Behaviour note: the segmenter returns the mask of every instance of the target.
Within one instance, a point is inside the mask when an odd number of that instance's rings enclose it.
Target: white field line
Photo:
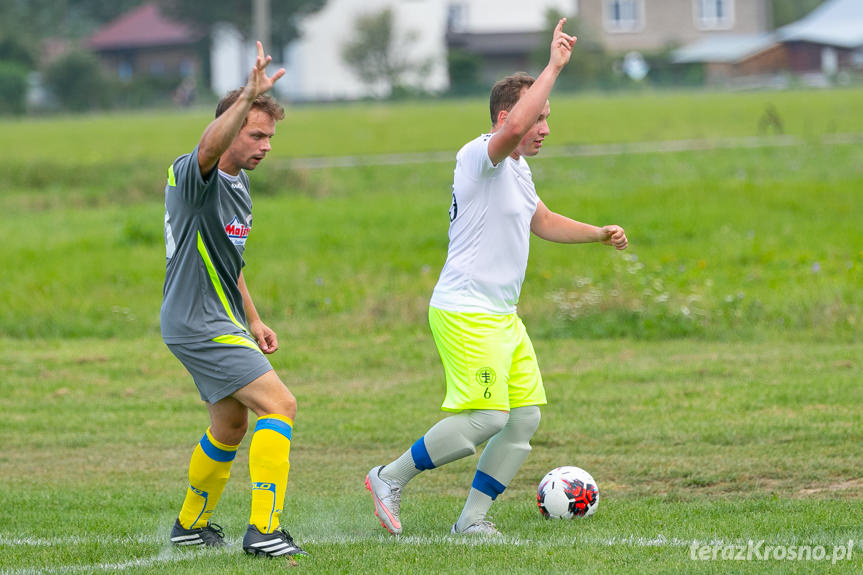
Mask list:
[[[299,543],[312,545],[323,544],[345,545],[365,543],[380,544],[393,544],[436,545],[440,544],[475,545],[528,546],[534,545],[551,546],[590,545],[599,546],[664,547],[687,547],[693,544],[706,545],[721,545],[746,543],[749,539],[715,540],[669,538],[661,534],[651,537],[630,535],[606,537],[564,536],[559,535],[533,540],[528,538],[508,536],[491,538],[459,537],[447,534],[390,536],[386,534],[371,534],[366,535],[334,535],[303,537]],[[167,549],[175,549],[167,544],[167,536],[162,534],[115,537],[97,536],[84,537],[74,536],[51,538],[27,537],[10,537],[0,534],[0,547],[50,547],[55,546],[72,547],[84,545],[165,545]],[[800,545],[799,539],[785,540],[769,538],[760,538],[772,545]],[[224,539],[229,546],[240,546],[241,538],[229,538]],[[845,539],[841,538],[834,541],[821,542],[822,545],[847,543]]]
[[[694,139],[576,146],[549,146],[536,158],[616,156],[627,154],[648,154],[714,150],[718,149],[787,147],[798,146],[815,141],[825,145],[843,145],[863,143],[863,134],[852,133],[826,135],[816,140],[812,140],[793,135],[757,137],[722,138],[711,140],[698,140]],[[440,152],[366,155],[296,158],[282,161],[294,169],[318,169],[415,164],[422,163],[440,163],[455,162],[456,151]]]
[[[174,553],[170,550],[166,550],[155,556],[135,559],[114,563],[101,563],[47,567],[6,569],[0,570],[1,575],[68,575],[81,573],[120,572],[130,569],[137,569],[149,567],[160,564],[171,564],[194,560],[198,560],[205,556],[198,552],[183,553]],[[228,550],[207,550],[206,554],[227,552]]]
[[[168,548],[154,556],[113,563],[82,564],[51,567],[0,569],[0,575],[72,575],[82,573],[119,572],[162,564],[178,563],[204,558],[215,552],[220,554],[239,552],[240,540],[236,539],[222,549],[190,550],[176,550]],[[506,537],[489,540],[474,538],[455,538],[444,535],[432,536],[408,536],[396,538],[387,536],[370,537],[340,536],[303,539],[302,544],[335,544],[378,543],[415,545],[419,546],[444,544],[481,545],[530,546],[532,541]],[[0,537],[0,546],[45,546],[118,543],[127,544],[135,542],[146,543],[164,543],[164,537],[90,538],[74,537],[53,539]],[[688,547],[692,542],[675,539],[667,539],[660,535],[656,538],[628,537],[592,540],[582,539],[568,539],[559,541],[556,545],[549,541],[543,541],[542,546],[569,546],[576,544],[591,544],[605,546],[666,547]]]
[[[79,536],[54,538],[10,537],[0,534],[0,547],[49,547],[53,546],[150,544],[165,545],[157,555],[113,563],[101,563],[43,567],[0,569],[0,575],[72,575],[80,573],[117,572],[163,564],[178,563],[206,558],[212,554],[240,553],[241,542],[239,538],[227,539],[228,546],[218,549],[174,549],[167,545],[164,535],[145,535],[130,537]],[[660,534],[654,537],[646,537],[630,535],[605,538],[581,537],[554,537],[550,539],[534,540],[506,536],[492,539],[455,537],[443,535],[393,537],[386,535],[355,536],[343,535],[303,538],[300,543],[306,545],[341,545],[377,543],[396,545],[473,545],[565,547],[580,545],[607,547],[644,547],[678,549],[701,545],[721,546],[732,544],[746,545],[746,541],[692,540],[666,537]],[[768,541],[772,545],[794,545],[800,542],[796,541]]]
[[[684,540],[676,538],[667,538],[661,534],[651,538],[630,535],[605,538],[587,538],[579,536],[543,538],[539,540],[508,536],[492,538],[456,537],[447,534],[433,535],[391,536],[382,534],[365,536],[341,535],[302,538],[301,544],[351,544],[368,543],[421,545],[455,544],[459,545],[552,546],[570,546],[576,544],[607,546],[620,545],[638,547],[678,547],[691,545],[694,540]],[[8,537],[0,534],[0,547],[71,547],[89,545],[133,545],[137,544],[158,545],[166,542],[166,537],[161,535],[148,535],[117,537],[94,536],[90,537],[74,536],[51,538],[25,537]],[[239,547],[241,542],[239,538],[226,538],[227,545]],[[709,542],[697,540],[699,543],[722,544],[719,540]]]

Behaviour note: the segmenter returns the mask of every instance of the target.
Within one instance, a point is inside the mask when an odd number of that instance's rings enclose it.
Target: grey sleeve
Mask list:
[[[174,161],[173,170],[175,181],[175,188],[179,196],[187,203],[193,205],[200,205],[210,184],[215,181],[216,166],[207,174],[202,177],[197,160],[198,148],[197,145],[191,153],[181,156]]]

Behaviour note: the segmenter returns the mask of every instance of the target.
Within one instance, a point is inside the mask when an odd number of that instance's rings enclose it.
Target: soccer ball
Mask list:
[[[596,483],[592,476],[581,468],[570,466],[564,466],[553,469],[544,476],[540,482],[537,491],[537,504],[542,515],[546,518],[561,518],[570,519],[576,517],[586,517],[592,515],[597,510],[599,499],[599,491]]]

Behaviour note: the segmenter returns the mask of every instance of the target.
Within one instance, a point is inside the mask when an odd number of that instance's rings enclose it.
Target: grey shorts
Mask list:
[[[211,404],[227,397],[269,371],[273,369],[270,363],[261,351],[248,346],[207,340],[202,342],[184,343],[167,343],[168,348],[180,361],[192,376],[200,394],[202,400]]]

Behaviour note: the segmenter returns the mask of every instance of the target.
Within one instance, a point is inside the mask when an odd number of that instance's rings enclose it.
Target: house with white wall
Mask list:
[[[287,76],[277,85],[281,93],[293,101],[357,99],[377,95],[380,90],[363,82],[342,59],[342,46],[353,37],[357,17],[379,12],[386,8],[392,9],[397,32],[396,43],[406,52],[401,56],[410,61],[427,61],[431,66],[420,76],[406,77],[405,82],[412,86],[432,93],[445,91],[449,85],[447,65],[447,30],[455,28],[464,32],[517,31],[540,32],[545,26],[545,15],[550,8],[566,13],[573,13],[578,0],[410,0],[329,0],[322,10],[309,16],[300,24],[301,38],[287,48],[282,64],[287,68]],[[407,45],[399,42],[410,32],[415,40]]]
[[[276,85],[280,95],[295,101],[349,100],[382,95],[381,87],[365,84],[342,59],[343,46],[354,36],[357,17],[378,13],[387,7],[392,10],[402,58],[414,62],[429,62],[430,66],[419,75],[403,78],[410,87],[433,93],[448,90],[447,51],[454,48],[474,54],[482,61],[482,81],[489,84],[501,75],[518,69],[532,72],[530,54],[547,40],[549,9],[577,19],[612,53],[622,54],[632,51],[655,51],[673,45],[691,45],[701,41],[718,42],[731,47],[737,53],[744,49],[737,39],[764,37],[770,29],[770,0],[328,0],[323,8],[300,22],[301,37],[287,48],[281,56],[274,54],[274,59],[287,68],[287,76]],[[253,42],[246,42],[243,58],[213,55],[213,87],[217,93],[242,84],[246,76],[246,62],[254,58]],[[214,42],[214,51],[230,52],[239,39],[225,28],[224,39]],[[222,84],[217,84],[217,78],[228,75],[233,77]],[[406,45],[401,40],[410,33],[415,39]],[[845,0],[862,4],[863,0]]]

